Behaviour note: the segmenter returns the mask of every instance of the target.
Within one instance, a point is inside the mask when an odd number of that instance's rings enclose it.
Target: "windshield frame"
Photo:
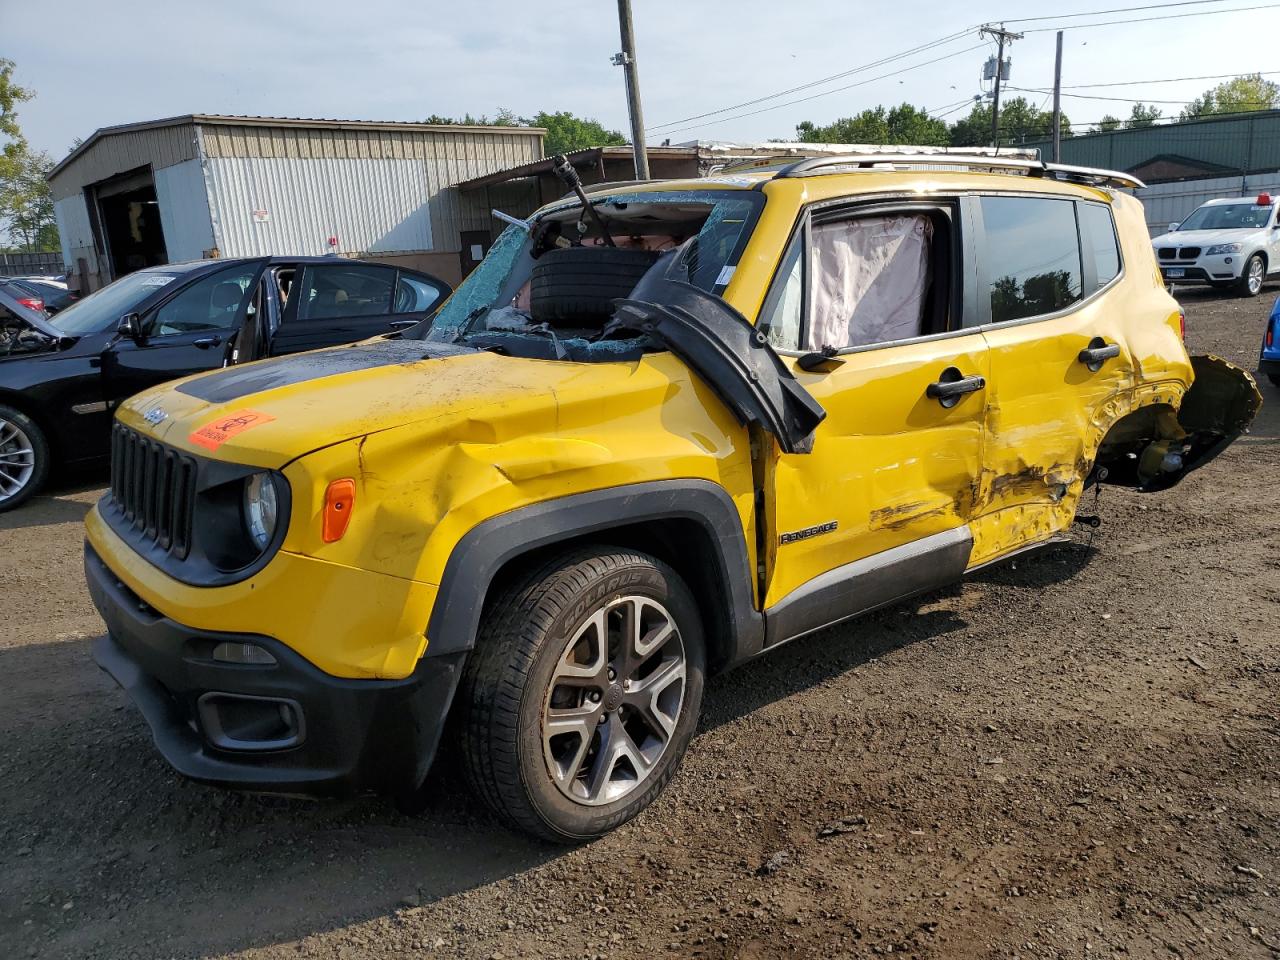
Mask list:
[[[1236,230],[1249,231],[1265,229],[1270,223],[1275,208],[1270,205],[1261,205],[1251,201],[1244,200],[1233,203],[1206,203],[1197,208],[1178,226],[1176,232],[1203,230]],[[1262,213],[1262,222],[1255,225],[1213,226],[1204,226],[1196,224],[1189,225],[1198,215],[1205,221],[1217,211],[1223,211],[1240,207],[1246,207]]]
[[[49,319],[49,323],[67,337],[91,336],[114,330],[122,316],[132,313],[144,313],[157,303],[185,285],[190,279],[206,275],[204,270],[186,270],[155,267],[130,273],[70,304]],[[81,317],[88,318],[85,325],[76,322],[74,327],[67,327],[67,318],[75,322]],[[155,278],[163,276],[170,278],[162,284],[155,282]]]

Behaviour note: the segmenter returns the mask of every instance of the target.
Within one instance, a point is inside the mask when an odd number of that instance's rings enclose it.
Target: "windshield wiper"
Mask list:
[[[606,245],[611,247],[615,245],[604,222],[586,196],[578,173],[564,154],[557,154],[552,158],[554,174],[575,193],[582,205],[584,215],[590,217],[599,230]],[[579,233],[586,234],[586,221],[580,217],[578,225]]]

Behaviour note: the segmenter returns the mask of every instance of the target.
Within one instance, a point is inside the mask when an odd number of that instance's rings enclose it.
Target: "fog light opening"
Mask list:
[[[271,653],[262,647],[252,643],[236,642],[222,642],[215,646],[212,653],[212,659],[219,662],[236,664],[259,665],[274,665],[278,662]]]
[[[306,736],[302,708],[295,700],[215,692],[209,692],[200,697],[197,703],[200,725],[206,738],[216,747],[227,750],[256,751],[289,749],[302,743]]]

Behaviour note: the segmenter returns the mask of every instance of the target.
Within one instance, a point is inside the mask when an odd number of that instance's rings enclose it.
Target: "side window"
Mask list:
[[[1010,197],[984,197],[980,200],[985,234],[985,269],[992,322],[996,323],[1057,312],[1082,298],[1081,259],[1073,201],[1042,198]]]
[[[770,344],[775,348],[796,350],[799,346],[803,306],[803,265],[802,256],[804,232],[802,228],[794,237],[785,254],[772,287],[760,314],[759,329],[767,335]]]
[[[1097,289],[1105,286],[1118,275],[1120,268],[1120,259],[1112,213],[1106,205],[1082,202],[1077,205],[1083,247],[1087,251],[1091,251],[1097,279]]]
[[[166,303],[154,314],[150,324],[150,333],[155,336],[164,336],[211,330],[225,330],[236,325],[242,307],[251,294],[250,288],[258,271],[258,264],[249,264],[241,267],[220,271],[189,285]]]
[[[893,213],[815,223],[812,228],[809,255],[810,310],[802,349],[817,350],[827,346],[840,349],[914,338],[926,333],[926,302],[929,298],[934,225],[930,214]]]
[[[303,320],[386,315],[391,307],[395,270],[386,267],[339,264],[309,267],[305,273],[306,279],[298,309],[298,319]],[[290,297],[297,292],[290,290]]]
[[[393,313],[415,313],[428,311],[440,298],[442,291],[435,286],[426,282],[419,278],[401,273],[398,279]]]

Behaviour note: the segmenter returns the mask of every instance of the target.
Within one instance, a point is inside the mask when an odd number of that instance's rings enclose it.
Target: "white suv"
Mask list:
[[[1233,287],[1242,296],[1258,296],[1267,277],[1280,277],[1280,202],[1263,192],[1255,199],[1230,198],[1210,200],[1198,208],[1182,222],[1170,224],[1168,232],[1152,240],[1163,279],[1170,283],[1208,284],[1217,287]]]

